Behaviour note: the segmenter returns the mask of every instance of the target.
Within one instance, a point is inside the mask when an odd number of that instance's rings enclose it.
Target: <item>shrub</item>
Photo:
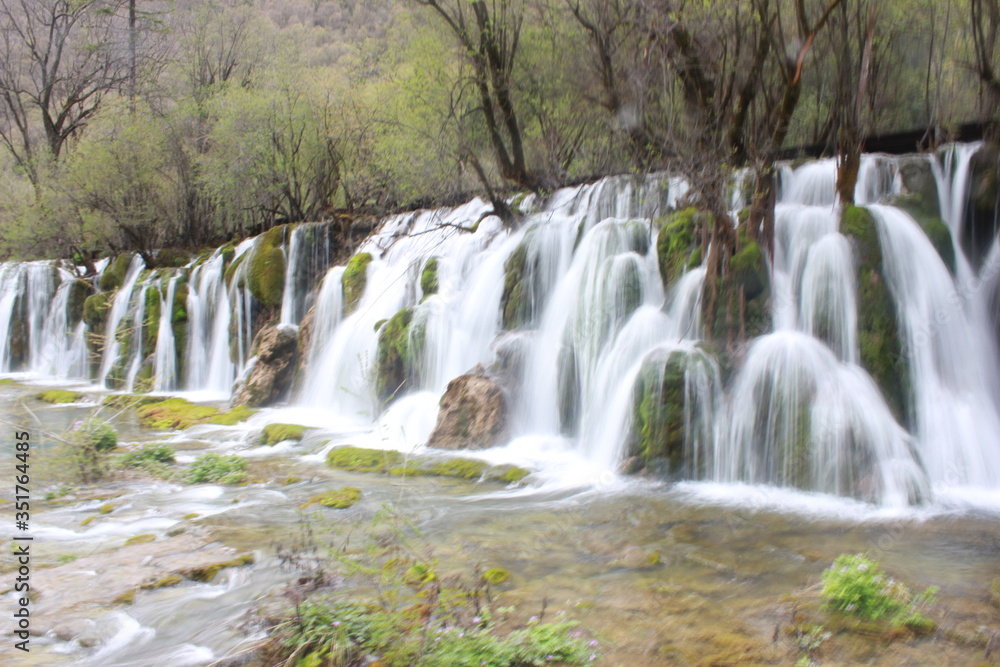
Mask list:
[[[97,452],[107,452],[117,447],[117,432],[110,424],[96,417],[91,417],[74,425],[71,435],[73,441],[85,447],[91,448]]]
[[[173,448],[166,444],[162,443],[149,443],[139,448],[128,451],[119,459],[119,464],[123,467],[144,468],[153,464],[171,464],[175,462],[175,452]]]
[[[247,464],[245,459],[236,455],[225,456],[213,453],[209,453],[198,457],[193,463],[187,475],[187,482],[193,483],[239,484],[245,480]]]
[[[931,587],[919,594],[915,594],[904,584],[886,575],[877,562],[861,554],[844,554],[836,558],[833,565],[822,574],[822,596],[825,608],[870,621],[888,620],[893,627],[903,626],[921,631],[933,626],[932,622],[919,611],[922,605],[934,603],[937,588]]]

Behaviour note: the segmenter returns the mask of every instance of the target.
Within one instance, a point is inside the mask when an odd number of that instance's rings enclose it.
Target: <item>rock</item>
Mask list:
[[[428,447],[451,450],[464,449],[486,449],[502,444],[508,435],[509,423],[508,407],[503,388],[494,380],[482,373],[472,373],[457,377],[450,382],[441,400],[437,423],[427,443]]]
[[[969,199],[966,204],[965,217],[963,221],[962,246],[977,272],[989,253],[998,232],[1000,205],[1000,147],[985,144],[971,159],[969,177]]]
[[[155,256],[155,263],[157,268],[178,268],[186,266],[192,259],[192,254],[183,249],[177,248],[165,248],[158,251]]]
[[[946,224],[938,215],[939,207],[936,201],[928,201],[920,194],[910,194],[893,197],[889,203],[907,212],[918,224],[923,230],[952,274],[954,275],[956,270],[955,248],[952,242],[951,232]]]
[[[370,253],[360,253],[355,255],[349,260],[341,279],[343,290],[343,300],[345,316],[355,309],[363,296],[367,282],[367,265],[374,259]]]
[[[692,207],[677,211],[660,220],[660,229],[657,239],[657,253],[660,272],[664,287],[668,288],[688,269],[701,265],[702,255],[700,241],[699,228],[707,223],[705,219],[707,215]]]
[[[766,256],[758,243],[749,239],[741,228],[740,235],[739,252],[730,257],[728,269],[718,288],[710,340],[732,347],[734,343],[748,340],[763,335],[771,330],[770,293],[770,270]],[[703,303],[703,310],[709,306],[707,298]]]
[[[261,235],[251,251],[248,260],[247,284],[253,297],[266,306],[276,306],[281,304],[283,295],[285,278],[285,255],[282,246],[286,226],[278,226]]]
[[[424,265],[421,274],[420,284],[424,297],[438,293],[438,259],[432,256]]]
[[[405,308],[397,313],[382,327],[378,337],[378,350],[376,362],[376,393],[380,401],[384,404],[391,402],[397,395],[419,384],[417,360],[422,357],[423,351],[425,328],[423,321],[418,324],[414,318],[414,308]]]
[[[102,274],[99,281],[99,286],[102,291],[111,291],[116,290],[122,286],[129,267],[134,256],[132,253],[124,253],[119,255],[110,263]]]
[[[940,217],[939,193],[931,162],[926,156],[903,156],[898,159],[898,170],[904,191],[910,195],[915,195],[927,205],[931,217]]]
[[[910,387],[909,370],[899,333],[895,306],[885,278],[880,243],[876,223],[870,212],[861,207],[845,207],[842,214],[841,231],[852,240],[857,254],[858,314],[858,332],[861,364],[877,383],[896,419],[904,420],[908,411]]]
[[[71,328],[75,328],[78,323],[84,318],[86,300],[95,293],[95,287],[90,283],[83,280],[75,280],[67,287],[70,291],[67,306],[67,323]]]
[[[232,403],[234,407],[239,406],[260,407],[274,404],[283,398],[289,391],[294,372],[298,349],[298,340],[296,328],[291,326],[270,325],[263,328],[255,338],[252,349],[256,359],[245,379],[236,388]]]

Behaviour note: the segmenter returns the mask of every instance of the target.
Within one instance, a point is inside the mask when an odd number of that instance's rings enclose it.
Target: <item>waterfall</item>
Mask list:
[[[167,292],[165,296],[161,294],[160,307],[160,316],[158,326],[157,341],[154,356],[154,374],[153,391],[167,391],[173,389],[175,385],[176,365],[176,350],[172,319],[173,319],[173,306],[177,284],[180,276],[175,275],[169,279]]]
[[[133,257],[105,317],[105,347],[96,379],[103,385],[123,381],[127,390],[197,390],[228,396],[237,377],[247,372],[254,336],[266,319],[298,327],[310,340],[292,401],[367,430],[387,419],[396,424],[432,421],[432,407],[455,377],[480,369],[505,387],[514,442],[547,443],[603,471],[633,470],[637,462],[666,479],[776,485],[896,505],[926,501],[945,488],[1000,488],[1000,359],[996,339],[1000,244],[995,242],[970,263],[963,241],[973,144],[919,159],[863,155],[854,199],[872,213],[882,258],[878,271],[895,318],[909,382],[888,399],[863,364],[868,363],[858,241],[842,232],[834,159],[781,166],[766,308],[759,312],[768,333],[747,341],[708,340],[701,315],[707,272],[696,254],[661,274],[661,227],[689,191],[687,183],[664,174],[608,177],[590,184],[510,200],[520,219],[506,224],[479,198],[460,206],[391,215],[355,251],[370,255],[357,303],[345,301],[346,266],[330,266],[339,240],[331,223],[300,224],[283,229],[285,268],[280,309],[256,302],[248,286],[259,237],[219,249],[184,269],[144,272],[141,257]],[[0,370],[68,378],[88,377],[80,299],[94,288],[48,261],[0,263]],[[942,226],[933,244],[921,223],[903,211],[914,174],[937,184],[937,207],[952,236],[953,268]],[[406,373],[380,389],[380,349],[401,320],[405,325]],[[736,174],[727,193],[735,210],[746,205],[746,174]],[[186,308],[186,325],[174,312]]]
[[[117,292],[113,301],[106,323],[104,349],[98,379],[99,385],[106,385],[106,381],[121,353],[121,346],[117,335],[118,329],[128,312],[132,297],[133,290],[145,266],[142,256],[136,254],[130,263],[122,285]]]

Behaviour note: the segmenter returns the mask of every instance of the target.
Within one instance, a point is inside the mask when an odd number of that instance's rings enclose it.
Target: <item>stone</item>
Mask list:
[[[292,326],[271,325],[262,329],[255,338],[252,348],[256,358],[244,379],[239,383],[234,393],[233,406],[261,407],[275,404],[287,395],[291,385],[298,353],[298,338],[296,328]]]
[[[437,423],[427,443],[428,447],[451,450],[468,449],[487,449],[502,444],[509,434],[509,414],[506,396],[500,384],[485,374],[476,372],[460,376],[450,382],[441,400]]]

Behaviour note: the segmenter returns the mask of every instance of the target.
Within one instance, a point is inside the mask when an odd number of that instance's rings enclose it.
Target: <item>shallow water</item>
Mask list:
[[[280,568],[276,548],[295,542],[306,520],[324,543],[349,530],[360,544],[374,514],[386,503],[416,524],[444,562],[508,569],[512,579],[501,587],[504,603],[518,606],[517,616],[569,614],[599,639],[601,665],[794,663],[804,655],[795,632],[811,623],[833,622],[817,605],[819,574],[841,553],[865,552],[880,561],[888,572],[916,588],[940,586],[939,601],[931,613],[943,630],[927,638],[887,641],[851,633],[835,634],[812,655],[819,664],[927,665],[980,663],[992,633],[1000,628],[1000,614],[990,603],[990,585],[1000,571],[1000,503],[939,491],[935,506],[893,510],[834,497],[757,486],[693,483],[672,486],[591,470],[570,487],[558,471],[576,465],[557,443],[534,460],[537,471],[522,489],[429,478],[409,479],[329,470],[320,462],[326,439],[370,445],[379,434],[335,424],[311,434],[301,443],[263,452],[246,441],[266,421],[286,421],[288,410],[263,411],[246,426],[192,428],[187,433],[166,434],[140,430],[129,412],[114,417],[124,443],[167,438],[188,461],[203,449],[251,453],[251,485],[230,487],[125,479],[74,489],[73,495],[42,501],[44,491],[58,489],[57,470],[46,470],[46,457],[55,456],[42,432],[58,432],[92,412],[97,403],[50,407],[31,398],[39,386],[0,386],[0,419],[27,425],[37,442],[33,455],[33,568],[53,567],[68,558],[119,548],[129,536],[152,533],[160,540],[179,531],[256,555],[254,565],[225,570],[210,584],[189,581],[174,587],[138,592],[134,604],[84,608],[91,621],[75,640],[35,636],[26,665],[206,665],[235,650],[253,629],[244,626],[262,599],[276,598],[293,574]],[[300,509],[315,492],[346,485],[362,489],[362,501],[348,511]],[[4,661],[14,655],[8,642],[0,648]],[[500,462],[506,450],[495,450],[487,456]],[[0,534],[9,539],[13,528],[2,524]],[[3,577],[12,577],[5,554]]]

